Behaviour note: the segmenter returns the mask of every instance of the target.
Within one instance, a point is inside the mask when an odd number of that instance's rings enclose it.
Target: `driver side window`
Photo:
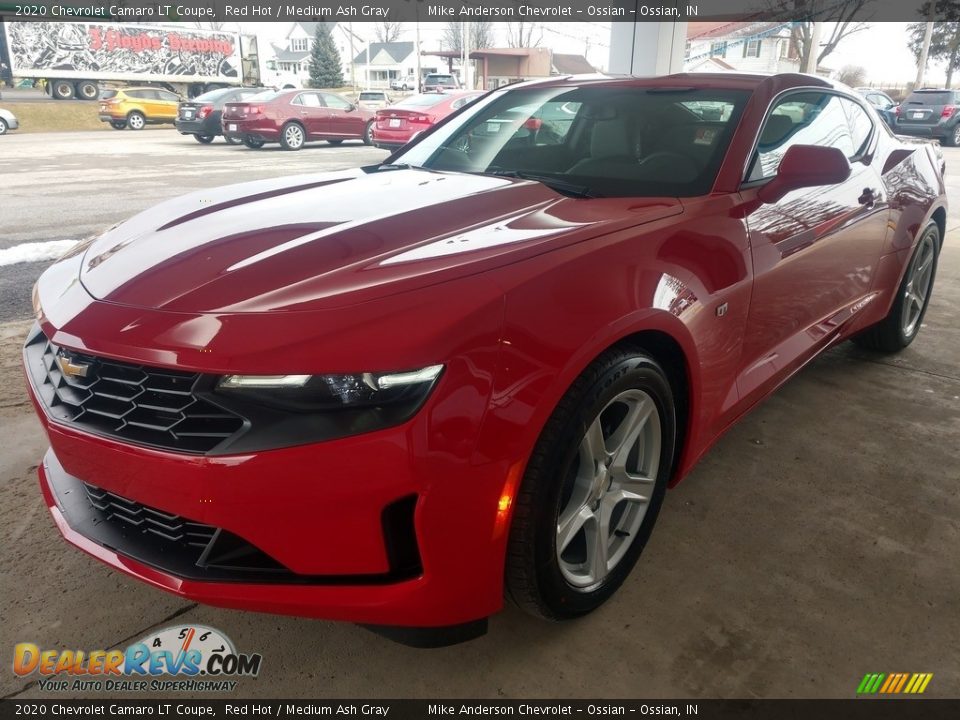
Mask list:
[[[838,95],[818,92],[791,93],[780,99],[769,113],[761,131],[756,152],[747,178],[748,182],[766,179],[774,176],[786,151],[794,145],[813,145],[839,148],[847,158],[853,158],[859,149],[859,144],[854,141],[844,104],[845,100]]]

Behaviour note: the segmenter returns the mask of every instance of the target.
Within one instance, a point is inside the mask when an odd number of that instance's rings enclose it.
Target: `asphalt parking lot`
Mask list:
[[[957,559],[960,533],[960,149],[946,149],[952,210],[933,297],[921,334],[910,348],[893,358],[864,353],[845,343],[814,362],[725,436],[684,483],[670,492],[643,559],[618,595],[597,613],[566,626],[540,623],[509,607],[492,619],[489,635],[467,644],[433,651],[406,649],[352,625],[215,609],[182,601],[107,569],[60,540],[40,497],[34,471],[46,445],[20,382],[19,343],[29,324],[29,289],[43,263],[0,266],[0,367],[9,382],[0,385],[3,449],[0,464],[0,656],[27,640],[46,648],[102,649],[120,647],[170,623],[203,623],[223,630],[243,652],[260,652],[264,659],[259,678],[241,680],[236,697],[851,697],[866,672],[932,672],[927,697],[960,696],[960,576]],[[230,182],[375,162],[385,153],[356,144],[316,145],[298,153],[228,147],[221,140],[206,148],[167,129],[138,133],[70,133],[5,137],[0,145],[0,245],[83,237],[168,196]],[[0,697],[36,698],[46,695],[34,682],[13,675],[8,657],[0,674]]]

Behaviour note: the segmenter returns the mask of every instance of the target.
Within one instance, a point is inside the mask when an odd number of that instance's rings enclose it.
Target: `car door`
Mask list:
[[[156,119],[163,119],[171,122],[176,119],[179,102],[179,97],[174,93],[164,90],[155,90],[156,96]]]
[[[362,114],[358,111],[357,107],[340,96],[329,93],[321,93],[328,110],[329,133],[332,137],[351,138],[363,137],[365,123]]]
[[[743,349],[739,388],[743,399],[766,392],[830,342],[846,322],[870,301],[872,282],[887,231],[888,209],[879,169],[873,165],[871,153],[878,131],[869,113],[856,101],[836,93],[823,91],[798,91],[782,96],[769,110],[752,157],[742,193],[748,207],[755,208],[746,216],[754,268],[754,285]],[[797,144],[831,146],[842,150],[850,162],[851,174],[843,184],[793,190],[775,203],[762,204],[755,198],[759,188],[774,175],[786,149]]]
[[[305,129],[307,136],[315,138],[325,136],[328,132],[329,125],[328,110],[324,105],[319,92],[301,92],[291,102],[292,119],[299,120]]]

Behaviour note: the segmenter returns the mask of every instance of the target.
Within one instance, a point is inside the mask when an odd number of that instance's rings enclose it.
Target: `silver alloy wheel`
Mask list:
[[[142,130],[145,124],[145,120],[143,116],[138,113],[134,113],[129,116],[128,120],[128,124],[131,129],[136,130]]]
[[[903,300],[902,325],[904,337],[909,338],[914,335],[926,304],[933,278],[933,267],[936,251],[936,244],[932,233],[928,233],[921,239],[908,272],[908,279]]]
[[[954,146],[960,146],[960,122],[955,126],[953,134],[953,142]]]
[[[7,133],[8,127],[6,121],[2,118],[0,118],[0,135],[3,135]]]
[[[285,129],[284,134],[287,146],[293,149],[298,149],[303,145],[304,139],[303,131],[299,125],[291,124]]]
[[[579,447],[572,490],[557,519],[556,551],[562,576],[574,589],[583,592],[590,592],[615,569],[634,541],[646,514],[654,490],[659,469],[662,439],[660,414],[652,397],[644,390],[632,389],[620,393],[610,401],[589,425]]]

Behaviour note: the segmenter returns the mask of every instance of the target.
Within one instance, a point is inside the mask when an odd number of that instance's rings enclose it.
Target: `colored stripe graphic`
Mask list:
[[[868,694],[923,694],[932,679],[933,673],[866,673],[855,691],[857,695]]]

